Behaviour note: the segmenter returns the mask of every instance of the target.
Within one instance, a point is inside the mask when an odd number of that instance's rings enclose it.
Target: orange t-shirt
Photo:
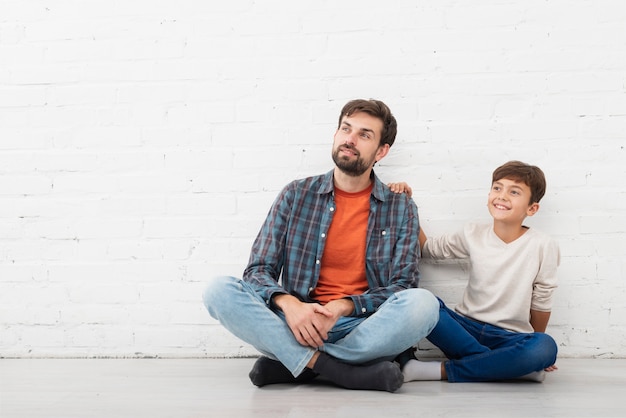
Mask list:
[[[358,193],[349,193],[335,188],[335,213],[327,234],[324,251],[321,262],[320,275],[317,286],[312,293],[313,298],[324,304],[334,300],[365,292],[368,288],[365,265],[367,231],[370,208],[370,197],[373,185]]]

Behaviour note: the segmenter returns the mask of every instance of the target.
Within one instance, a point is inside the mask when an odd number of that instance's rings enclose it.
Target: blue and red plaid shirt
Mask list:
[[[248,265],[242,277],[263,297],[269,307],[273,295],[289,293],[306,302],[315,302],[310,296],[318,281],[326,234],[332,221],[335,208],[333,174],[332,170],[326,174],[293,181],[284,188],[277,197],[253,245]],[[368,222],[366,256],[366,276],[369,288],[365,293],[350,296],[355,305],[354,316],[370,315],[394,293],[409,288],[417,287],[419,280],[418,264],[420,253],[418,241],[419,223],[416,204],[405,194],[392,193],[372,172],[371,176],[374,182],[370,200],[370,213]],[[346,260],[351,260],[348,253]]]

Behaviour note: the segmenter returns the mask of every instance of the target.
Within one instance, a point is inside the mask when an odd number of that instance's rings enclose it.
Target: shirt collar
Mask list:
[[[373,169],[370,175],[371,180],[374,182],[374,186],[372,190],[372,194],[377,200],[381,201],[385,201],[385,189],[383,184],[375,174]],[[325,194],[330,193],[334,191],[334,186],[333,177],[334,169],[326,173],[323,177],[318,192],[321,194]]]

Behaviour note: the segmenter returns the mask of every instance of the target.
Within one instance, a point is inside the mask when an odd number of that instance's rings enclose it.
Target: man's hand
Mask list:
[[[304,303],[291,295],[279,295],[274,298],[274,303],[282,310],[285,315],[286,321],[294,336],[301,345],[316,348],[321,347],[328,336],[327,332],[332,326],[328,329],[329,319],[334,317],[334,313],[322,305],[315,303]],[[334,325],[336,319],[331,322]]]
[[[354,304],[351,299],[345,298],[329,301],[324,307],[333,314],[330,316],[319,317],[323,331],[326,335],[335,325],[339,318],[343,316],[347,316],[351,315],[354,310]]]

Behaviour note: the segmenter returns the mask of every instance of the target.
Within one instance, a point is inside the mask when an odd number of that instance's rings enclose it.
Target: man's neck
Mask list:
[[[334,170],[334,186],[346,192],[353,193],[359,192],[367,188],[371,183],[370,175],[372,170],[368,170],[363,174],[359,176],[351,176],[344,173],[336,167]]]

